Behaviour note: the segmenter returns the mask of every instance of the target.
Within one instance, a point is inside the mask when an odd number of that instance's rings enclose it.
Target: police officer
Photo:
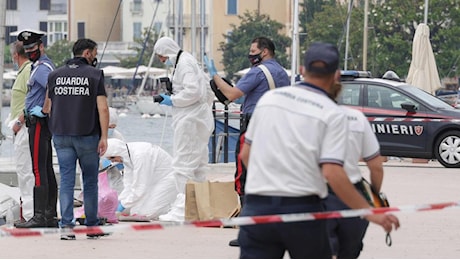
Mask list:
[[[356,209],[371,207],[366,200],[354,189],[343,168],[346,151],[348,130],[346,116],[330,97],[331,88],[338,79],[339,51],[334,45],[322,43],[312,43],[307,51],[304,60],[304,65],[301,69],[305,81],[293,87],[276,89],[267,93],[258,101],[244,140],[244,144],[240,155],[248,170],[247,180],[245,188],[245,204],[241,211],[241,216],[250,216],[312,212],[323,211],[322,199],[327,196],[326,180],[335,194],[351,208]],[[326,222],[322,220],[287,223],[280,223],[246,226],[241,226],[238,238],[241,247],[240,258],[283,258],[285,251],[289,252],[291,258],[331,258]],[[393,214],[364,216],[367,220],[380,225],[388,232],[399,227],[399,221]]]
[[[244,194],[244,188],[246,180],[246,168],[241,161],[239,154],[241,148],[243,144],[244,136],[254,109],[256,104],[264,93],[270,90],[269,81],[259,65],[265,65],[273,78],[274,84],[276,88],[290,85],[289,78],[285,70],[275,59],[275,45],[271,40],[265,37],[257,37],[252,40],[249,51],[248,59],[252,66],[248,73],[240,79],[235,87],[228,85],[222,78],[217,75],[217,71],[212,60],[209,62],[205,56],[206,65],[210,74],[220,91],[231,101],[235,100],[245,95],[245,99],[242,108],[242,121],[240,125],[240,134],[236,145],[235,152],[236,157],[235,188],[236,192],[240,195],[240,199]],[[229,246],[238,246],[238,240],[230,240]]]
[[[48,95],[45,110],[50,112],[50,128],[53,135],[53,141],[57,154],[60,170],[60,205],[62,218],[59,225],[64,228],[72,228],[74,224],[73,202],[77,159],[82,170],[85,217],[85,225],[90,226],[99,225],[98,213],[98,177],[99,157],[106,153],[109,121],[109,112],[104,84],[104,76],[103,71],[95,68],[97,61],[97,45],[92,39],[79,39],[74,43],[73,50],[74,58],[69,60],[66,64],[50,74],[48,81]],[[75,234],[62,234],[61,240],[75,240]],[[97,238],[103,234],[87,234],[88,238]]]
[[[26,222],[16,224],[16,228],[53,227],[57,227],[57,214],[56,210],[57,198],[57,185],[52,163],[52,158],[51,135],[48,128],[48,119],[46,114],[42,110],[45,98],[47,78],[50,72],[54,70],[55,66],[45,53],[45,48],[41,39],[44,34],[42,32],[31,30],[24,30],[18,34],[18,40],[23,42],[24,49],[30,61],[32,62],[31,73],[28,83],[28,91],[26,97],[24,114],[29,135],[29,146],[32,159],[32,167],[35,178],[35,184],[33,192],[34,202],[34,216]]]

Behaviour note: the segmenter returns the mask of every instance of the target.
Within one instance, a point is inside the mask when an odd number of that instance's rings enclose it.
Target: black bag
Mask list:
[[[231,103],[231,102],[219,89],[216,84],[214,80],[210,80],[210,85],[212,90],[219,101],[225,105],[227,105]],[[222,78],[229,86],[233,87],[233,86],[230,81],[229,82],[226,78]]]

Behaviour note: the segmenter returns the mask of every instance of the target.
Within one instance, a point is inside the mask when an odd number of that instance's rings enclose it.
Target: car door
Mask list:
[[[382,155],[408,157],[420,155],[425,153],[427,149],[427,138],[426,123],[424,119],[426,116],[426,108],[419,102],[409,96],[399,89],[371,83],[367,83],[363,89],[363,103],[364,101],[363,111],[371,124],[372,128],[380,143]],[[415,107],[415,111],[409,111],[402,108],[401,104],[412,105]]]

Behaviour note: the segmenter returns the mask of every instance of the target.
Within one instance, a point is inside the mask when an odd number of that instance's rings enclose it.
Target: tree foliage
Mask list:
[[[71,59],[73,56],[72,52],[72,48],[74,43],[66,40],[61,40],[56,42],[51,46],[46,49],[46,53],[48,57],[52,60],[56,67],[59,67],[65,64],[67,60]]]
[[[139,61],[139,57],[142,55],[141,63],[138,65],[143,65],[147,66],[153,53],[153,49],[156,42],[160,37],[159,33],[154,30],[149,31],[149,28],[145,27],[141,38],[135,39],[135,43],[138,43],[133,47],[129,49],[136,51],[136,56],[127,57],[127,58],[120,59],[120,66],[125,68],[136,67]],[[152,67],[163,67],[164,65],[158,59],[154,59]],[[145,43],[145,48],[143,47]]]
[[[228,78],[233,78],[235,72],[250,66],[247,56],[251,42],[255,37],[263,36],[272,40],[275,45],[276,51],[275,50],[276,56],[275,57],[280,64],[285,67],[288,65],[289,59],[286,50],[291,45],[291,38],[279,33],[284,26],[280,23],[271,19],[266,15],[247,11],[242,15],[238,16],[241,21],[240,26],[231,25],[232,33],[224,36],[227,42],[220,42],[220,49],[223,53],[223,57],[222,62],[225,68]]]
[[[416,28],[424,19],[424,0],[416,0],[403,1],[397,0],[386,0],[384,1],[370,1],[368,21],[368,48],[367,52],[368,60],[367,66],[374,76],[381,76],[388,70],[392,70],[404,78],[407,74],[412,57],[412,43]],[[430,38],[441,79],[447,76],[452,77],[456,75],[456,71],[460,57],[460,44],[457,39],[460,34],[460,2],[453,0],[429,0],[428,24],[430,31]],[[347,4],[334,6],[334,1],[306,0],[299,16],[303,29],[306,35],[301,37],[301,49],[304,50],[311,42],[322,41],[334,43],[338,45],[343,60],[345,52],[345,42],[344,31],[348,8]],[[362,69],[362,61],[364,10],[362,0],[352,10],[350,23],[348,69]]]

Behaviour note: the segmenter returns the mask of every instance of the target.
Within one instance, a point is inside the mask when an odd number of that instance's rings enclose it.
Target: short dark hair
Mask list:
[[[83,51],[87,49],[93,50],[97,47],[97,43],[94,41],[90,39],[85,38],[83,39],[79,39],[74,43],[72,51],[74,56],[78,56],[82,55]]]
[[[265,37],[257,37],[252,40],[251,44],[253,43],[257,43],[257,47],[260,49],[264,49],[264,48],[268,49],[271,55],[274,56],[275,54],[275,46],[273,42],[269,39]]]

